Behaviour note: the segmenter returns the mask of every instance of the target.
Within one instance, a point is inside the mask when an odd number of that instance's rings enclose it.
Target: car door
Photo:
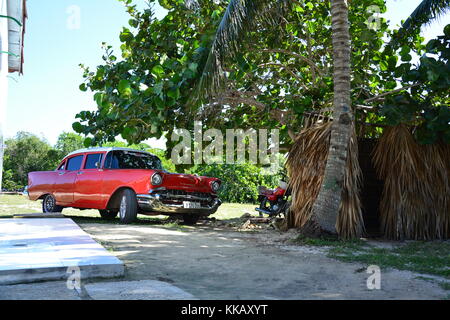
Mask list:
[[[78,171],[75,182],[74,205],[81,208],[94,208],[101,209],[104,201],[104,196],[102,193],[102,185],[104,172],[101,166],[104,155],[104,153],[88,153],[86,156],[83,167]]]
[[[63,205],[69,206],[73,204],[74,200],[74,185],[78,172],[81,167],[84,158],[84,154],[79,154],[71,157],[67,159],[66,164],[65,170],[59,170],[57,178],[56,178],[54,195],[58,204]]]

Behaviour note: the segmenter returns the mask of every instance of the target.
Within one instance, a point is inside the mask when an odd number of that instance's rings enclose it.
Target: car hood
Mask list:
[[[197,192],[204,192],[211,193],[212,191],[210,185],[212,181],[220,181],[219,179],[191,174],[187,174],[173,173],[163,172],[163,183],[162,185],[168,189],[180,189],[188,191]]]

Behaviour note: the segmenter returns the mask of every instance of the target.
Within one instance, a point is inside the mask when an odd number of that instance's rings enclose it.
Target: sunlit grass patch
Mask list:
[[[41,201],[30,201],[27,196],[21,195],[0,195],[0,218],[4,218],[11,217],[15,214],[31,213],[38,212],[42,212]]]
[[[14,214],[33,213],[37,213],[42,212],[42,200],[34,201],[29,200],[27,196],[19,195],[0,195],[0,218],[11,218]],[[209,216],[221,220],[226,220],[239,218],[246,212],[256,213],[255,209],[256,205],[250,204],[223,203],[215,214]],[[119,219],[109,220],[105,220],[101,218],[98,210],[82,210],[70,208],[64,208],[62,213],[67,217],[73,219],[77,222],[84,223],[99,223],[114,224],[119,223]],[[169,225],[174,221],[166,218],[168,217],[163,215],[157,216],[149,216],[139,214],[136,224],[162,224]]]
[[[328,256],[344,262],[358,262],[370,265],[379,265],[380,267],[393,268],[400,270],[407,270],[427,274],[441,276],[450,279],[450,242],[446,241],[432,241],[428,242],[418,241],[414,241],[404,244],[400,244],[396,247],[392,248],[379,248],[370,246],[366,246],[358,248],[337,247],[330,249]]]
[[[224,203],[218,208],[217,212],[210,216],[211,217],[215,217],[216,219],[225,220],[239,218],[245,213],[248,212],[255,215],[259,215],[258,214],[254,209],[258,206],[254,204],[225,203]]]
[[[300,235],[296,238],[290,241],[298,245],[329,247],[327,256],[345,262],[357,262],[369,265],[377,265],[383,268],[394,268],[400,270],[406,270],[426,274],[444,277],[450,280],[450,241],[417,241],[399,242],[389,243],[392,245],[380,247],[369,241],[357,239],[348,241],[340,240],[336,237],[330,237],[310,238]],[[438,284],[446,290],[450,290],[450,283],[443,282]],[[425,276],[423,280],[427,280]]]

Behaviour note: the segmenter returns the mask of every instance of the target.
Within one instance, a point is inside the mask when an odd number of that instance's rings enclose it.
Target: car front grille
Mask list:
[[[168,189],[170,190],[159,190],[157,193],[162,196],[162,201],[178,202],[187,201],[201,202],[203,204],[208,204],[216,197],[209,193],[199,192],[189,192],[182,190]]]

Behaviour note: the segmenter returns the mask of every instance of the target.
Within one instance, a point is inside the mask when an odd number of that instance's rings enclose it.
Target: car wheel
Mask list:
[[[63,207],[56,205],[56,200],[53,195],[49,194],[45,196],[42,203],[42,209],[44,213],[61,212],[62,212],[63,208]]]
[[[132,222],[136,220],[137,216],[137,200],[136,195],[133,191],[129,189],[126,189],[121,193],[120,198],[119,214],[120,220],[121,222],[127,224]]]
[[[197,223],[200,217],[199,215],[191,214],[187,214],[183,215],[183,220],[185,224],[189,225],[193,225]]]
[[[114,210],[99,210],[99,212],[102,218],[106,220],[111,220],[117,217],[118,213],[118,211]]]

